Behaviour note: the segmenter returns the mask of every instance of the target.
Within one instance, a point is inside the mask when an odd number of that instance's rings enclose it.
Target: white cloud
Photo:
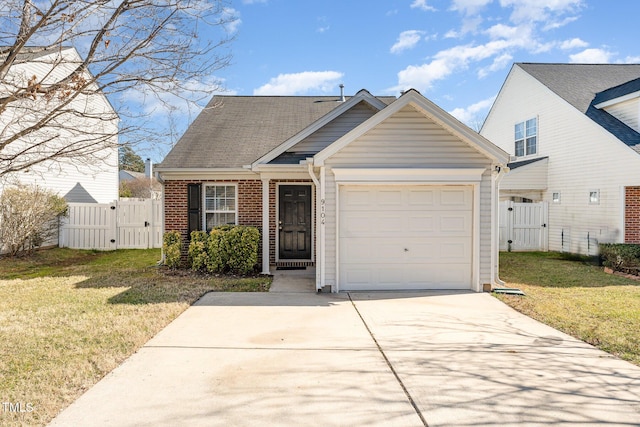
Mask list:
[[[407,30],[400,33],[396,42],[391,48],[390,51],[392,53],[399,53],[405,50],[411,49],[417,45],[421,39],[424,34],[424,31],[414,30]]]
[[[449,113],[468,126],[477,131],[479,131],[480,126],[483,118],[491,107],[495,99],[495,95],[491,97],[473,104],[465,108],[456,108]]]
[[[270,78],[270,82],[253,91],[253,95],[299,95],[306,94],[312,91],[324,93],[333,92],[339,80],[343,78],[343,73],[335,71],[306,71],[306,72],[287,74],[281,74],[274,78]]]
[[[427,4],[427,0],[414,0],[412,4],[411,3],[410,8],[418,8],[424,11],[436,11],[437,9]]]
[[[413,64],[398,72],[398,84],[387,90],[392,93],[412,88],[424,92],[430,89],[436,82],[447,78],[453,74],[473,67],[480,79],[505,68],[512,62],[516,52],[524,52],[534,55],[556,49],[571,50],[585,49],[589,44],[578,38],[564,40],[554,40],[542,36],[544,29],[556,28],[578,19],[579,13],[584,6],[585,0],[451,0],[451,9],[461,14],[461,26],[444,33],[444,39],[462,39],[469,34],[474,34],[476,41],[470,44],[461,44],[438,52],[429,58],[422,64]],[[612,54],[604,50],[593,51],[588,49],[575,55],[575,59],[581,61],[608,60]],[[496,21],[482,10],[492,3],[497,5],[511,15],[508,21]],[[487,22],[494,22],[483,29],[482,16],[487,16]],[[399,38],[393,49],[399,49],[402,45]],[[478,37],[485,38],[483,43]]]
[[[513,11],[511,15],[510,20],[515,23],[534,22],[546,22],[548,27],[554,23],[564,22],[556,20],[561,14],[577,12],[583,5],[583,0],[500,0],[501,7],[512,7]]]
[[[222,8],[221,17],[222,20],[227,21],[224,25],[225,31],[231,34],[237,33],[238,28],[242,22],[240,18],[240,13],[235,9],[228,7]]]
[[[623,61],[623,63],[632,64],[636,64],[640,63],[640,56],[627,56]]]
[[[609,63],[612,53],[606,50],[602,49],[593,48],[589,48],[582,51],[582,52],[574,54],[569,56],[571,63]]]
[[[543,27],[542,30],[545,31],[562,27],[569,24],[570,23],[575,21],[579,18],[576,16],[571,16],[573,17],[568,17],[560,21],[553,21],[553,20]]]
[[[452,30],[447,31],[444,36],[444,38],[456,38],[460,37],[461,34],[457,31],[452,29]]]
[[[560,48],[563,50],[569,50],[579,48],[586,48],[589,44],[579,38],[572,38],[574,39],[564,41],[560,44]]]
[[[482,68],[478,71],[478,77],[483,78],[487,76],[491,73],[498,71],[507,67],[513,61],[513,56],[507,53],[498,56],[494,58],[493,62],[490,66]]]
[[[488,4],[494,0],[453,0],[451,9],[462,12],[466,15],[471,15],[475,14]]]
[[[498,24],[491,27],[484,32],[492,39],[507,38],[511,38],[516,36],[519,32],[519,28],[514,26],[510,26],[502,24]]]

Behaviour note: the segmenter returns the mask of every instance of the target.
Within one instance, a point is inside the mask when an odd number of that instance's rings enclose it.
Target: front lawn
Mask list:
[[[510,287],[519,288],[525,292],[526,296],[495,295],[510,306],[531,317],[628,361],[640,366],[640,281],[630,279],[605,273],[602,268],[591,264],[584,259],[559,253],[510,253],[502,252],[500,256],[500,277]]]
[[[0,258],[0,403],[0,425],[43,425],[139,348],[207,291],[267,291],[272,280],[268,277],[250,278],[203,277],[183,271],[169,273],[155,264],[160,258],[160,250],[122,250],[111,252],[82,251],[66,249],[53,249],[38,252],[31,258]]]

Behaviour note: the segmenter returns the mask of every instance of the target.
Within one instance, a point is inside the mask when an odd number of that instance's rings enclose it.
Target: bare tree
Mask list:
[[[187,106],[198,106],[220,87],[213,73],[228,64],[229,56],[227,45],[232,37],[228,30],[235,18],[222,0],[1,0],[0,5],[0,177],[45,163],[51,165],[60,160],[93,165],[105,160],[105,148],[119,143],[116,134],[129,143],[144,141],[167,141],[169,119],[154,123],[144,117],[149,113],[138,107],[143,104],[160,103],[170,110],[178,108],[176,101],[185,101]],[[101,107],[93,99],[107,96],[114,109]]]

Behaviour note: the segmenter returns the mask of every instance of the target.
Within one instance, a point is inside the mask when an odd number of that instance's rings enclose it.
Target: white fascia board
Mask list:
[[[599,103],[594,105],[596,109],[600,109],[604,108],[636,98],[640,97],[640,91],[635,91],[637,92],[630,93],[610,100]]]
[[[258,173],[242,168],[222,168],[218,169],[204,168],[156,168],[155,170],[160,176],[162,180],[204,180],[227,179],[254,179],[258,178]]]
[[[304,164],[292,165],[259,165],[253,168],[253,172],[259,173],[261,179],[310,179],[308,170],[308,166],[305,162]]]
[[[510,158],[509,154],[495,145],[479,134],[473,131],[436,105],[414,90],[410,90],[393,103],[364,122],[314,156],[314,166],[323,166],[326,159],[332,156],[358,138],[396,113],[407,105],[412,105],[441,126],[475,148],[496,163],[506,165]]]
[[[384,109],[387,105],[373,96],[367,90],[361,90],[355,95],[319,119],[312,123],[307,127],[272,150],[257,160],[252,164],[252,168],[260,164],[265,164],[271,161],[301,141],[329,123],[362,101],[365,101],[378,110]]]
[[[393,184],[397,183],[401,184],[416,183],[473,183],[481,181],[486,168],[422,168],[418,169],[408,168],[332,168],[335,178],[336,183],[344,184],[347,183],[378,183]]]

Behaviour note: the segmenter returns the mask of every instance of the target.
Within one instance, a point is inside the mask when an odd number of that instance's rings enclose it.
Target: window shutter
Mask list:
[[[202,229],[202,206],[201,184],[188,184],[188,198],[187,202],[188,206],[188,235],[190,239],[191,231],[198,231]]]

